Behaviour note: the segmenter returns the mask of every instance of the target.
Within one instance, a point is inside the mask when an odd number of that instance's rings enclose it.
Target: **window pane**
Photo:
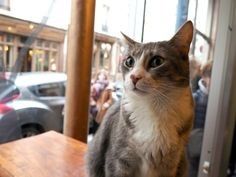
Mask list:
[[[27,40],[27,37],[23,36],[20,37],[20,42],[23,44],[25,44]]]
[[[52,43],[52,47],[53,49],[57,49],[58,48],[58,44],[56,43]]]
[[[38,41],[37,39],[36,45],[40,47],[42,47],[43,41],[39,39]]]
[[[4,41],[4,34],[2,33],[0,33],[0,40],[1,42]]]
[[[14,35],[7,34],[7,42],[13,42],[14,37],[12,36]]]
[[[56,64],[57,56],[57,52],[52,52],[50,59],[50,71],[56,71],[57,67]]]
[[[166,40],[170,38],[174,33],[175,31],[176,17],[177,11],[176,13],[178,0],[164,0],[166,1],[160,0],[148,0],[146,4],[145,27],[144,25],[144,41],[155,41]]]
[[[49,48],[50,46],[50,42],[49,41],[45,41],[44,44],[45,48]]]
[[[207,29],[208,31],[210,30],[208,29],[207,28],[207,19],[209,18],[208,13],[208,1],[204,0],[198,0],[197,16],[197,22],[196,22],[197,24],[196,25],[197,29],[204,33],[205,34],[207,33]]]
[[[49,69],[49,51],[45,51],[44,61],[44,65],[43,69],[44,71],[48,71]]]
[[[0,9],[9,10],[10,10],[10,0],[0,0]]]

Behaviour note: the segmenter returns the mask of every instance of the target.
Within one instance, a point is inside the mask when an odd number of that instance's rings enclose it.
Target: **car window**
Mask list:
[[[43,97],[60,96],[65,96],[65,83],[63,82],[60,82],[56,83],[42,84],[35,86],[31,86],[29,89],[33,94],[39,97]]]

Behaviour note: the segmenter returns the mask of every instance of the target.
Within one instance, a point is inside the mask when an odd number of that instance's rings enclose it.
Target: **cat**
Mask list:
[[[124,82],[124,91],[122,99],[111,107],[108,111],[92,142],[89,144],[87,156],[87,168],[89,177],[185,177],[187,172],[187,163],[185,155],[185,146],[192,126],[193,118],[193,109],[194,105],[191,90],[189,84],[189,63],[188,54],[193,34],[193,25],[190,20],[184,24],[172,38],[168,41],[144,43],[138,43],[127,36],[123,34],[126,46],[126,50],[122,64],[122,71]]]

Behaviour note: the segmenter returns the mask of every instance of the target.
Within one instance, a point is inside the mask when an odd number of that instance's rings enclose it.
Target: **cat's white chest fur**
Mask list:
[[[174,125],[169,123],[170,120],[173,115],[165,110],[153,110],[151,106],[150,105],[150,100],[142,99],[135,99],[137,100],[132,100],[131,103],[127,104],[125,107],[127,111],[131,111],[132,112],[129,119],[133,122],[135,129],[134,133],[132,136],[132,138],[135,142],[136,143],[140,145],[139,147],[145,152],[152,151],[149,153],[159,153],[155,151],[158,151],[162,149],[160,148],[169,148],[175,141],[174,137],[173,137],[176,133],[174,130]]]
[[[165,110],[161,110],[157,111],[152,109],[148,100],[142,99],[136,99],[138,100],[133,100],[128,104],[124,107],[127,111],[132,110],[130,117],[131,122],[135,125],[134,132],[131,139],[136,147],[137,150],[142,160],[140,164],[140,172],[137,176],[144,177],[155,177],[159,176],[157,171],[156,171],[153,163],[157,166],[161,161],[160,154],[164,155],[168,152],[171,147],[175,146],[178,142],[176,132],[174,127],[174,124],[170,124],[171,118],[173,115],[169,112]],[[153,162],[150,162],[150,156],[152,156]]]

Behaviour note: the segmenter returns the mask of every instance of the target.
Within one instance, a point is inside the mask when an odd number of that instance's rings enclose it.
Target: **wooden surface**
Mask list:
[[[5,144],[0,145],[0,177],[87,177],[85,174],[84,156],[86,151],[86,144],[52,131],[45,133],[40,135],[25,139],[23,139]]]
[[[79,140],[83,142],[87,142],[88,124],[89,100],[90,93],[91,71],[91,66],[93,47],[94,24],[95,4],[95,0],[71,0],[71,23],[69,27],[67,59],[67,78],[66,101],[65,113],[64,126],[64,132],[66,135]]]

